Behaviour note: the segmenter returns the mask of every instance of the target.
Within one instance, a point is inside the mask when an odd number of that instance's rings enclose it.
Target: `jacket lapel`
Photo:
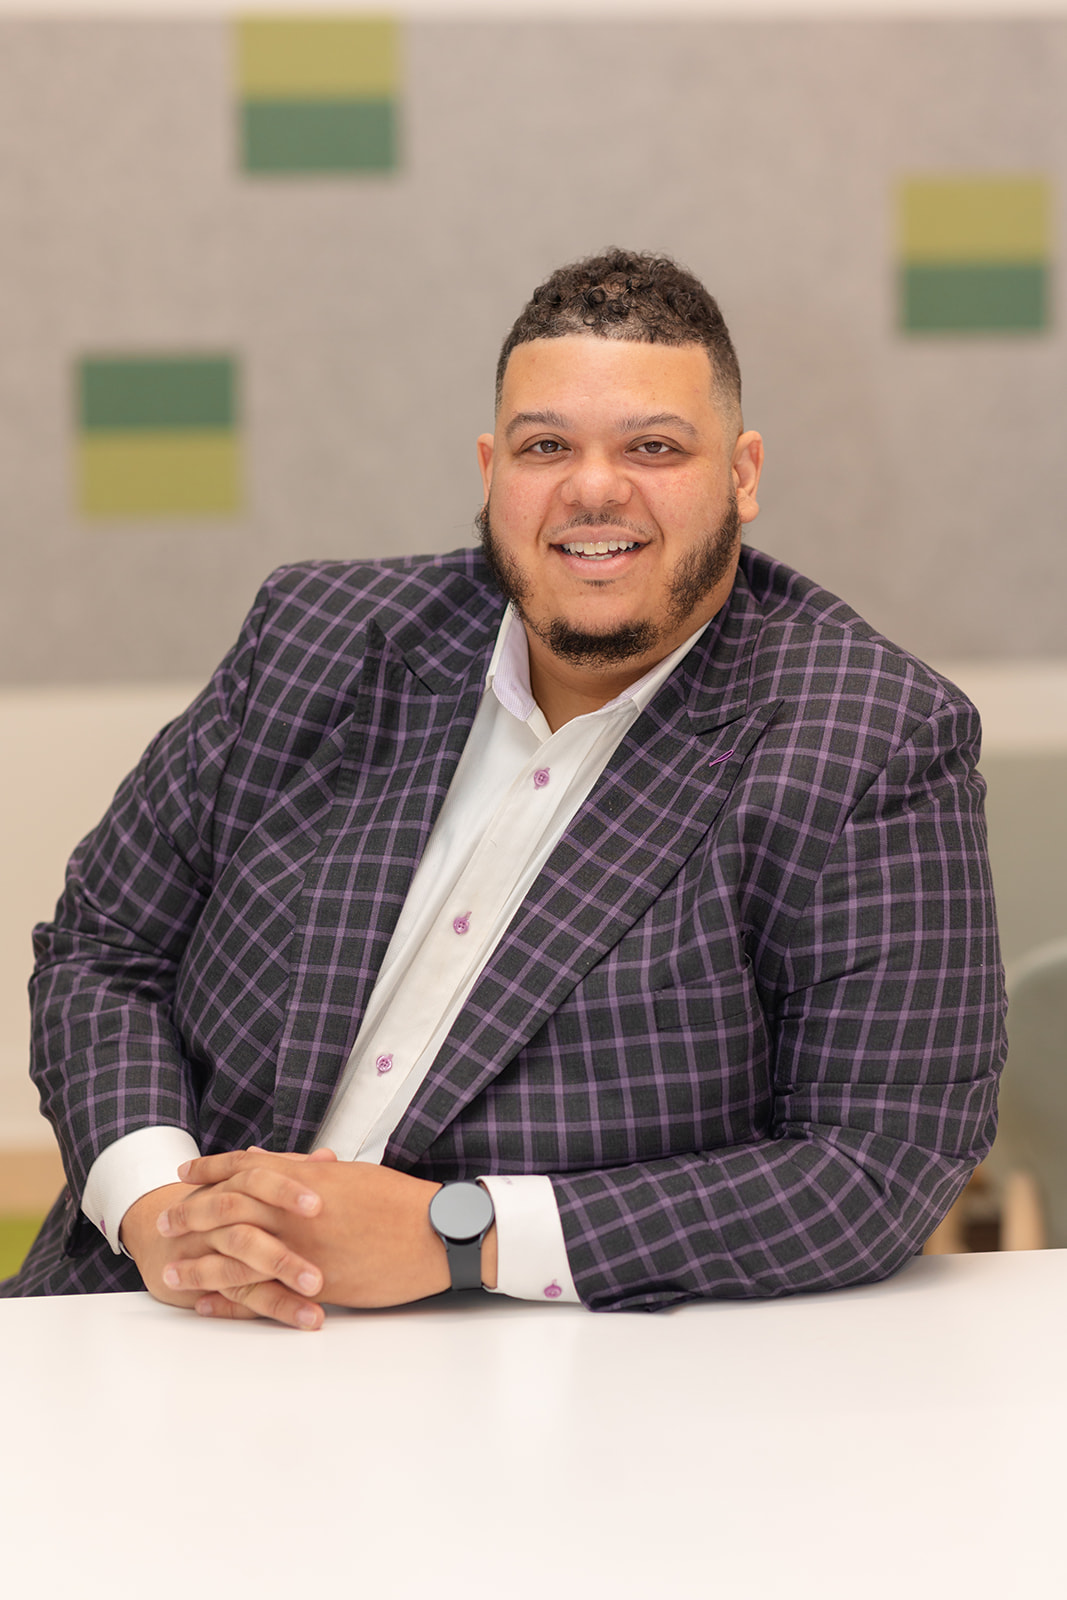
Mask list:
[[[455,626],[428,637],[412,630],[386,636],[374,623],[369,627],[358,696],[336,780],[334,801],[306,875],[289,954],[287,1017],[280,1044],[274,1106],[274,1148],[303,1148],[320,1126],[345,1063],[411,881],[441,807],[477,710],[501,612],[490,609],[482,628],[464,629],[465,648],[454,645]]]

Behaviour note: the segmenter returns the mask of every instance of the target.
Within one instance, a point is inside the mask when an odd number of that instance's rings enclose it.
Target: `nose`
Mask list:
[[[622,506],[630,499],[632,487],[625,473],[617,463],[606,452],[584,452],[573,460],[570,470],[560,488],[566,504],[576,509],[599,510],[609,506]]]

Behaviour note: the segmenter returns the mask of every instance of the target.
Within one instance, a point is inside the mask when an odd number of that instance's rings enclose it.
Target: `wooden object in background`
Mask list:
[[[38,1214],[43,1216],[50,1208],[65,1181],[58,1149],[53,1147],[41,1149],[14,1149],[0,1150],[0,1214],[28,1216]]]

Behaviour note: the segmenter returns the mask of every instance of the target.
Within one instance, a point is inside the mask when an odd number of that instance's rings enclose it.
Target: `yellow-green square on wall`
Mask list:
[[[1045,177],[1030,175],[917,176],[900,182],[898,194],[900,324],[904,331],[915,334],[1034,333],[1050,324],[1051,186]]]
[[[300,176],[390,172],[397,164],[399,105],[399,28],[394,20],[378,17],[338,16],[306,17],[267,16],[242,18],[235,24],[241,158],[245,172],[258,175]]]

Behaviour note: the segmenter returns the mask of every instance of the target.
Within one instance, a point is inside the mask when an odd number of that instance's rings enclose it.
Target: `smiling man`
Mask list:
[[[1004,1001],[984,837],[977,715],[959,691],[873,631],[841,601],[740,541],[757,508],[763,442],[743,427],[738,363],[718,306],[696,279],[667,259],[613,251],[556,271],[518,317],[499,358],[495,430],[477,441],[485,490],[480,549],[438,558],[288,567],[268,580],[234,649],[186,716],[162,732],[73,860],[55,921],[36,930],[34,1075],[64,1152],[69,1182],[8,1295],[148,1288],[159,1298],[212,1316],[264,1316],[315,1329],[325,1303],[371,1307],[479,1285],[519,1297],[606,1309],[657,1308],[700,1297],[774,1296],[884,1278],[919,1249],[993,1139]]]
[[[499,587],[523,621],[529,645],[531,691],[553,728],[619,694],[717,613],[729,597],[740,549],[741,526],[754,518],[763,450],[759,434],[739,432],[737,399],[725,403],[716,395],[708,351],[703,345],[623,342],[577,333],[523,343],[508,351],[501,381],[496,432],[477,441],[487,501],[479,518],[485,552]]]

